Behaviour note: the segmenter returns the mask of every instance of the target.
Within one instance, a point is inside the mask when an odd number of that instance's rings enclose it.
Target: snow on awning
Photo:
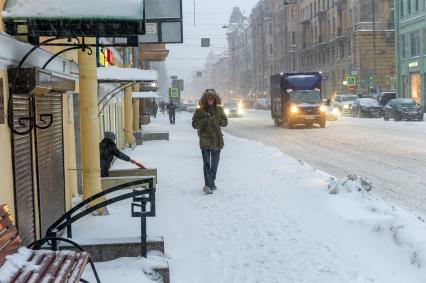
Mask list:
[[[52,19],[71,18],[75,19],[88,18],[93,19],[140,20],[144,20],[144,0],[72,0],[7,0],[4,8],[3,15],[4,18],[29,18]]]
[[[143,70],[135,68],[130,68],[108,67],[98,67],[97,70],[98,81],[101,82],[152,82],[158,80],[158,72],[153,70]]]
[[[143,99],[148,98],[160,98],[160,96],[158,92],[133,92],[132,94],[132,98],[139,98]]]

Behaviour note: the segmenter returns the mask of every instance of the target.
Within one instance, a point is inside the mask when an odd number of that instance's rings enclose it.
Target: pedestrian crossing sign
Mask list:
[[[170,88],[169,90],[169,94],[171,98],[175,98],[179,97],[179,89],[177,88]]]
[[[347,85],[350,86],[355,86],[356,84],[356,77],[347,77]]]

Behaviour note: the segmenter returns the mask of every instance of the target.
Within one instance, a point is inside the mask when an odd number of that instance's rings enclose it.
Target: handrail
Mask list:
[[[142,179],[130,182],[105,190],[94,195],[81,202],[68,211],[63,215],[48,228],[46,235],[50,235],[55,232],[53,230],[61,231],[65,228],[67,228],[67,234],[70,238],[72,236],[71,231],[71,224],[85,216],[97,210],[106,206],[123,200],[129,198],[155,192],[154,185],[154,177],[147,178],[142,178]],[[143,191],[135,191],[110,199],[109,199],[97,204],[94,206],[84,210],[75,216],[71,216],[79,210],[90,203],[114,192],[138,185],[142,185],[144,184],[148,184],[150,188]]]

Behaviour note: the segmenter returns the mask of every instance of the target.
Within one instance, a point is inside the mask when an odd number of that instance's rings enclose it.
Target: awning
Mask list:
[[[33,0],[7,0],[4,9],[3,14],[4,18],[24,18],[59,19],[63,18],[70,19],[101,19],[106,20],[110,19],[123,20],[144,20],[144,4],[143,0],[89,0],[91,1],[83,0]]]
[[[108,83],[115,82],[153,82],[158,80],[158,72],[153,70],[143,70],[135,68],[130,68],[108,67],[101,67],[97,69],[98,82],[110,82]]]
[[[145,21],[144,0],[57,0],[6,0],[4,6],[3,15],[4,27],[6,33],[12,36],[29,36],[29,42],[34,44],[39,42],[39,37],[93,37],[122,38],[122,42],[115,44],[115,46],[137,46],[138,42],[137,37],[145,34]]]
[[[133,98],[139,98],[143,99],[148,98],[160,98],[160,96],[158,92],[133,92],[132,95]]]

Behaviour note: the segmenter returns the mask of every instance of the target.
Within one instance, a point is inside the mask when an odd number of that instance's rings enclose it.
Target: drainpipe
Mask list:
[[[140,129],[140,123],[139,125],[140,118],[139,103],[139,99],[133,99],[133,131],[139,131]],[[133,50],[133,64],[134,68],[139,68],[139,62],[138,58],[139,54],[139,50],[138,47],[134,47]],[[139,89],[139,84],[135,84],[133,87],[133,92],[139,92],[140,88]]]
[[[128,87],[125,89],[124,96],[124,117],[125,115],[124,131],[125,139],[128,145],[132,147],[135,145],[135,138],[133,134],[133,114],[132,91],[132,87]],[[125,47],[124,52],[124,67],[127,68],[131,68],[130,55],[130,49]]]
[[[99,148],[100,134],[97,101],[97,77],[96,52],[89,56],[87,48],[84,52],[80,49],[78,52],[79,74],[80,104],[80,114],[81,134],[80,138],[81,144],[82,172],[83,180],[83,198],[85,199],[97,193],[101,192],[100,159]],[[94,38],[85,38],[86,44],[94,44],[96,43]]]

